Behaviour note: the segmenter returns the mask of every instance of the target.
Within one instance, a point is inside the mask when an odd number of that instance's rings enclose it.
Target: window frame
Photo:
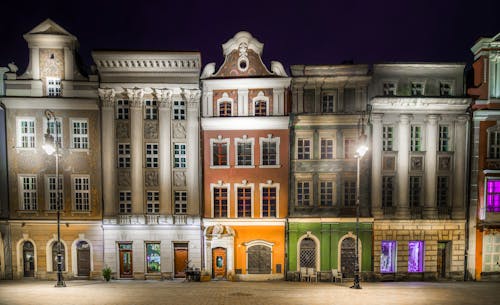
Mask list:
[[[338,110],[337,104],[338,96],[337,91],[333,90],[326,90],[321,93],[321,102],[320,100],[321,106],[321,113],[336,113]]]
[[[19,210],[26,211],[38,211],[39,207],[38,198],[38,179],[37,175],[33,174],[20,174],[18,176],[19,198]],[[25,194],[28,194],[27,198],[29,201],[28,205],[30,206],[26,210],[25,199]],[[26,183],[30,184],[30,188],[26,189],[24,179],[31,179]]]
[[[342,182],[342,194],[343,198],[342,202],[343,206],[347,208],[356,206],[356,200],[357,202],[356,193],[357,188],[356,185],[356,180],[354,179],[344,179]]]
[[[424,185],[423,187],[422,179],[423,181],[422,176],[416,175],[410,175],[408,181],[409,186],[408,187],[408,202],[411,208],[412,207],[422,207],[422,196]],[[418,181],[418,185],[414,182]],[[418,186],[418,189],[414,189],[414,188]]]
[[[250,184],[246,183],[242,183],[240,184],[234,184],[234,195],[236,200],[235,201],[235,211],[236,209],[235,216],[237,218],[253,218],[254,216],[254,184],[252,183]],[[240,206],[239,202],[240,198],[239,193],[239,189],[249,189],[250,201],[250,205],[249,209],[250,215],[248,216],[240,216]]]
[[[454,92],[454,83],[453,81],[441,80],[439,82],[439,95],[445,97],[449,97],[453,96]],[[448,90],[447,94],[442,93],[445,91]]]
[[[218,183],[216,184],[212,184],[210,185],[211,195],[211,214],[212,218],[230,218],[231,205],[230,202],[230,186],[227,182],[227,184]],[[223,214],[216,215],[215,212],[215,208],[216,204],[215,199],[216,193],[216,189],[222,190],[225,189],[226,193],[226,215],[224,216],[219,216]],[[220,205],[221,205],[222,208],[222,202]],[[223,198],[225,197],[220,197]]]
[[[346,159],[355,159],[356,157],[356,146],[357,142],[355,139],[349,138],[344,138],[344,143],[343,147],[344,157]]]
[[[395,127],[392,125],[385,125],[385,123],[382,127],[382,147],[383,151],[394,151],[395,141]]]
[[[48,128],[51,136],[55,139],[55,135],[54,124],[56,121],[56,127],[58,124],[58,134],[59,148],[61,149],[63,146],[63,124],[62,119],[61,117],[57,117],[57,118],[49,120],[46,118],[43,119],[43,134],[45,135],[47,130],[46,126]],[[44,135],[43,140],[44,145],[45,143],[45,137]]]
[[[124,142],[120,143],[117,143],[117,167],[120,168],[130,168],[131,166],[131,144],[128,142]]]
[[[46,86],[47,92],[46,92],[48,97],[60,97],[62,94],[62,83],[61,78],[57,77],[47,77],[46,80]],[[52,88],[54,92],[50,93]]]
[[[313,158],[313,141],[312,136],[297,136],[296,141],[296,156],[297,160],[312,160]],[[300,143],[302,140],[302,152],[299,151],[300,147]],[[308,141],[308,146],[304,146],[304,141]],[[307,158],[305,158],[306,156],[307,154]],[[305,151],[308,150],[307,152]]]
[[[128,215],[132,214],[132,194],[131,190],[119,190],[118,195],[118,200],[119,204],[118,209],[118,214],[121,215]]]
[[[210,167],[213,168],[229,168],[230,164],[229,160],[230,155],[229,150],[230,152],[230,138],[223,138],[220,135],[216,138],[211,138],[210,141]],[[216,145],[217,144],[226,144],[225,154],[226,160],[226,164],[224,165],[218,165],[214,164],[214,145]]]
[[[321,136],[319,137],[320,155],[320,159],[323,160],[331,160],[335,159],[336,156],[335,151],[335,138],[333,137],[325,136]],[[324,141],[331,141],[331,156],[328,155],[328,152],[325,153],[325,149]],[[328,149],[328,144],[326,146]]]
[[[411,81],[410,84],[410,95],[416,97],[420,97],[425,96],[425,92],[426,82],[424,81]],[[416,92],[418,91],[422,91],[420,93]]]
[[[228,94],[224,92],[221,98],[217,99],[216,103],[217,109],[217,116],[220,117],[231,117],[235,115],[234,110],[234,100],[228,96]],[[230,114],[226,115],[221,115],[221,104],[225,104],[223,103],[229,103],[230,107]]]
[[[16,126],[17,144],[16,148],[19,149],[27,149],[27,150],[36,148],[36,140],[37,136],[36,125],[36,118],[34,117],[16,117]],[[33,129],[33,130],[32,134],[31,132],[23,133],[22,131],[23,127],[21,126],[23,122],[28,122],[27,127],[26,127],[29,131],[29,129]],[[23,146],[23,136],[27,136],[27,146]],[[31,121],[33,125],[33,127],[29,126]]]
[[[295,206],[299,208],[305,208],[313,206],[313,196],[314,190],[312,177],[297,178],[295,184]],[[302,195],[302,199],[298,199],[300,195]]]
[[[153,99],[145,99],[144,102],[144,119],[147,120],[157,120],[158,118],[158,104],[157,100]]]
[[[382,178],[382,190],[381,203],[383,208],[387,208],[394,207],[395,183],[395,176],[393,175],[383,175]],[[390,189],[388,189],[388,179],[389,177],[391,181],[390,185]],[[390,205],[388,205],[389,201],[390,198]]]
[[[280,137],[274,137],[270,134],[269,133],[267,137],[260,137],[259,139],[260,153],[260,163],[259,167],[264,168],[278,168],[281,166],[280,161]],[[275,164],[271,164],[265,165],[264,162],[264,146],[266,142],[269,143],[273,143],[276,145],[275,154]]]
[[[130,101],[127,99],[117,99],[115,108],[116,114],[115,116],[116,120],[129,120],[130,116]]]
[[[55,201],[53,204],[52,199],[57,198],[56,183],[56,174],[48,174],[44,176],[45,180],[45,202],[47,211],[57,211],[57,204],[56,199],[53,200]],[[59,199],[60,211],[64,210],[64,175],[58,175],[59,181]],[[52,190],[52,184],[54,185]],[[54,180],[53,182],[50,180]]]
[[[76,151],[88,151],[90,148],[90,142],[89,131],[90,127],[89,120],[86,118],[70,118],[71,138],[71,150]],[[86,124],[86,133],[82,133],[76,134],[75,131],[75,124],[77,123],[81,125],[78,129],[81,133],[82,129],[82,123]],[[75,139],[80,139],[79,145],[82,147],[76,147],[75,146],[76,144]],[[83,139],[85,139],[85,141],[80,141]]]
[[[175,121],[183,121],[187,119],[187,108],[186,101],[177,99],[172,102],[172,119]]]
[[[397,91],[398,83],[395,81],[391,81],[387,80],[389,81],[383,81],[382,84],[382,92],[383,96],[397,96]]]
[[[451,145],[450,132],[451,130],[449,125],[445,124],[439,124],[438,127],[438,139],[439,137],[438,144],[438,150],[441,152],[447,152],[451,151]],[[444,132],[444,129],[446,129],[446,132]]]
[[[271,181],[266,182],[268,183],[261,183],[259,184],[260,196],[260,208],[261,206],[260,213],[260,217],[263,218],[280,218],[281,216],[279,210],[280,205],[279,204],[279,200],[280,184],[278,183],[274,183]],[[275,203],[276,201],[275,211],[276,215],[274,216],[264,216],[264,195],[263,197],[264,192],[264,188],[274,188],[276,192]]]
[[[487,131],[488,136],[487,139],[487,147],[488,151],[487,156],[488,159],[500,159],[500,130],[494,130]],[[494,149],[493,151],[491,150]]]
[[[264,95],[263,91],[259,91],[256,97],[252,98],[252,106],[253,116],[265,116],[269,116],[270,109],[270,98]],[[257,107],[256,107],[258,102],[264,102],[265,104],[265,112],[264,114],[260,113],[257,115]]]
[[[174,153],[172,154],[174,155],[173,162],[174,168],[182,169],[187,168],[187,143],[183,142],[174,142],[173,149]]]
[[[329,179],[323,178],[320,177],[319,182],[319,207],[324,208],[330,208],[334,206],[335,206],[335,200],[336,202],[335,193],[336,184],[333,179]],[[327,196],[331,196],[331,203],[329,204],[324,204],[325,201]],[[329,183],[331,184],[331,188],[327,188],[325,189],[323,184],[327,184],[325,183]],[[324,190],[328,190],[329,189],[331,190],[331,194],[328,194],[328,192],[324,192]]]
[[[72,191],[72,202],[73,210],[76,212],[91,212],[91,186],[90,175],[72,175],[71,179]],[[81,189],[83,190],[77,190],[76,187],[76,179],[87,179],[87,184],[88,188],[87,190]],[[77,206],[77,198],[76,198],[79,193],[83,194],[81,195],[88,194],[87,198],[83,198],[86,196],[82,196],[82,203],[82,207],[85,206],[85,202],[83,202],[86,199],[86,201],[88,209],[78,209]]]
[[[147,190],[146,193],[146,214],[151,215],[159,214],[160,212],[160,208],[159,191],[155,190]]]
[[[234,140],[235,150],[235,168],[254,168],[255,166],[255,138],[249,138],[245,135],[241,138],[235,138]],[[250,144],[250,163],[249,165],[245,164],[241,165],[239,163],[239,144],[243,144],[246,145]]]
[[[145,157],[144,155],[145,161],[145,168],[158,168],[159,166],[159,143],[153,142],[147,142],[149,143],[145,143]]]
[[[424,150],[423,143],[423,129],[422,125],[418,124],[412,124],[410,127],[410,152],[421,152]]]

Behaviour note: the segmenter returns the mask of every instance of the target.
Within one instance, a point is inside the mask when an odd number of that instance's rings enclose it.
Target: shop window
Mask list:
[[[397,245],[396,241],[388,240],[384,240],[386,241],[382,241],[381,246],[380,270],[381,273],[392,273],[396,272],[396,265],[397,249]]]
[[[487,187],[486,204],[487,212],[500,212],[500,180],[488,180],[487,183]]]
[[[156,273],[161,272],[161,268],[160,243],[158,242],[152,242],[150,243],[146,243],[146,259],[147,273]]]
[[[408,272],[423,272],[424,270],[424,241],[409,241],[408,246]]]

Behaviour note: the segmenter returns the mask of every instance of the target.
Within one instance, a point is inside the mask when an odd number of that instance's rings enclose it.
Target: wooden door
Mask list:
[[[344,277],[350,278],[354,278],[355,264],[356,259],[355,244],[356,240],[353,238],[345,238],[341,244],[341,271]]]
[[[178,278],[181,277],[185,277],[185,273],[186,269],[188,266],[188,246],[185,242],[181,244],[174,244],[174,277]]]
[[[438,242],[437,266],[438,277],[441,278],[445,278],[446,276],[447,250],[447,242]]]
[[[248,248],[247,254],[248,274],[268,274],[272,273],[272,268],[271,264],[272,258],[271,248],[263,245],[256,245]]]
[[[119,246],[119,258],[120,278],[132,278],[133,276],[133,259],[132,244],[130,243],[120,243]]]
[[[34,248],[32,243],[28,241],[26,241],[23,245],[23,263],[24,277],[34,277]]]
[[[77,275],[80,276],[89,276],[90,274],[90,247],[88,243],[84,241],[80,241],[77,245]]]
[[[213,278],[226,278],[226,273],[227,265],[226,258],[227,260],[226,249],[224,248],[214,248],[212,251],[212,256],[213,260],[212,264],[213,268],[212,267]]]

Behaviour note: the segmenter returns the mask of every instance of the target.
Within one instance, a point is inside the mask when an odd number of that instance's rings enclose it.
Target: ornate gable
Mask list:
[[[53,21],[49,18],[44,21],[38,25],[25,35],[47,34],[52,35],[59,35],[68,36],[72,38],[76,38],[75,37],[59,25]]]

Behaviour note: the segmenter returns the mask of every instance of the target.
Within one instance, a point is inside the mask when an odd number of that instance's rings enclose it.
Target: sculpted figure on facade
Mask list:
[[[184,125],[182,122],[178,122],[174,124],[174,138],[178,139],[182,139],[186,138],[186,130]]]
[[[180,171],[176,171],[175,173],[174,171],[174,185],[177,187],[185,186],[186,184],[186,178],[185,173]]]
[[[147,139],[157,139],[158,137],[158,126],[156,122],[154,121],[146,121],[144,125],[144,137]]]

